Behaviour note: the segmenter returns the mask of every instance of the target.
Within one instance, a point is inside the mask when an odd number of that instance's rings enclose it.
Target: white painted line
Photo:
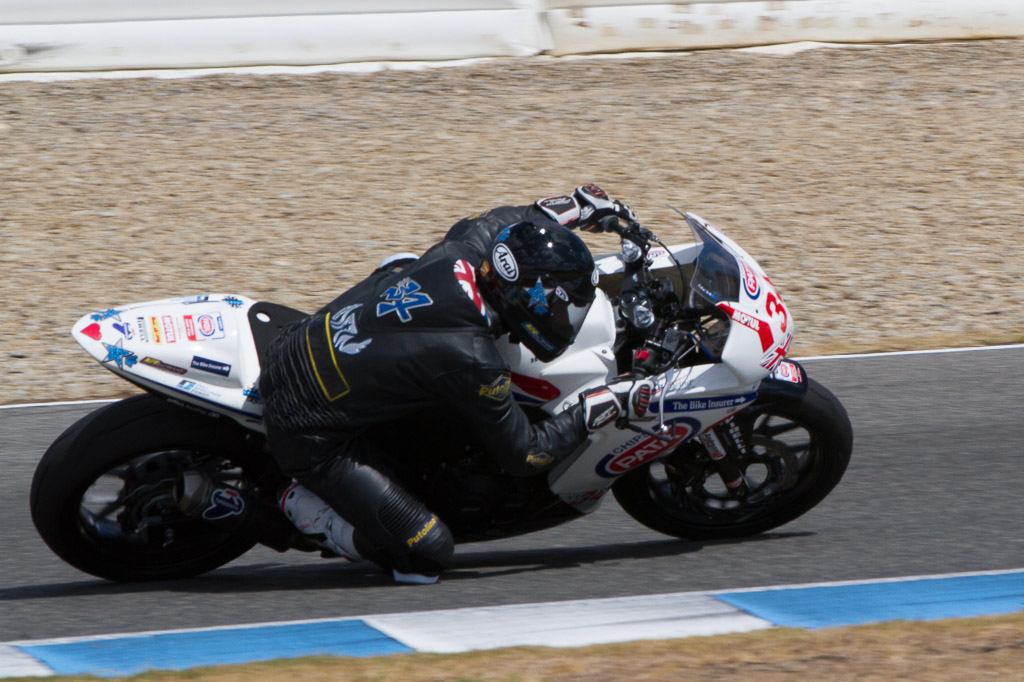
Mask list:
[[[1018,568],[982,571],[903,576],[888,578],[808,583],[798,584],[789,584],[759,587],[709,591],[704,594],[710,595],[771,591],[827,587],[835,587],[892,583],[926,580],[936,580],[954,578],[963,578],[1014,574],[1024,572],[1024,566]]]
[[[938,354],[981,351],[1002,350],[1013,350],[1024,349],[1024,344],[1008,344],[1006,345],[982,346],[972,347],[939,349],[908,351],[898,351],[869,353],[803,357],[793,358],[798,361],[821,360],[851,359],[894,356]]]
[[[116,402],[120,399],[99,399],[95,400],[73,401],[58,402],[38,403],[4,405],[0,405],[0,410],[24,408],[47,407],[76,406],[80,405],[99,404]]]
[[[852,359],[859,357],[886,357],[892,355],[929,355],[937,353],[966,353],[981,350],[1024,350],[1024,343],[1014,343],[1000,346],[971,346],[967,348],[938,348],[931,350],[895,350],[887,352],[873,353],[851,353],[847,355],[812,355],[805,357],[794,357],[800,364],[805,360]],[[106,402],[116,402],[122,398],[105,398],[94,400],[74,400],[63,402],[33,402],[22,404],[0,404],[0,410],[16,410],[20,408],[59,408],[84,404],[100,404]]]

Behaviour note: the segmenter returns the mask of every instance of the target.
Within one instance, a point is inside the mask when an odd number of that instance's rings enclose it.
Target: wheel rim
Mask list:
[[[226,459],[189,450],[171,450],[137,456],[96,476],[80,497],[78,512],[78,527],[83,537],[99,551],[121,563],[153,566],[179,563],[203,556],[222,546],[230,537],[230,533],[212,524],[186,516],[178,507],[173,496],[174,483],[185,469],[198,469],[222,482],[238,487],[245,487],[247,480],[244,472]]]
[[[741,416],[752,421],[750,447],[738,464],[747,482],[749,493],[744,499],[738,499],[732,496],[713,467],[712,460],[697,441],[691,441],[665,459],[652,463],[647,471],[649,492],[653,499],[664,512],[690,526],[703,527],[740,527],[744,524],[758,522],[780,510],[786,509],[812,485],[820,462],[818,440],[809,427],[785,415],[763,411]]]

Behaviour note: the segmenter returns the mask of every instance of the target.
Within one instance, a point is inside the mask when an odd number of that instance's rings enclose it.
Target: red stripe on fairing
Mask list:
[[[518,388],[530,396],[539,398],[547,402],[557,398],[562,394],[556,386],[545,380],[524,375],[513,372],[511,376],[512,383]]]

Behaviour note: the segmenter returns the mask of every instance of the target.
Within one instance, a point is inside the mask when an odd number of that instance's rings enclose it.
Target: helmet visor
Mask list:
[[[594,288],[589,275],[567,282],[543,276],[537,277],[533,286],[520,288],[519,308],[524,311],[522,329],[535,343],[528,345],[540,359],[547,361],[561,354],[572,342],[582,327],[594,298]]]

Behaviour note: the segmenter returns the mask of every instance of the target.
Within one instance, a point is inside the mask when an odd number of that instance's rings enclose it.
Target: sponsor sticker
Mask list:
[[[130,322],[121,322],[119,321],[111,325],[114,329],[121,333],[127,340],[132,340],[135,335],[135,330]]]
[[[666,412],[684,412],[735,408],[754,401],[758,395],[755,391],[747,394],[668,400],[666,402]],[[657,412],[658,408],[657,403],[652,403],[651,412]]]
[[[746,263],[741,260],[740,263],[742,270],[742,277],[745,291],[751,299],[757,299],[761,292],[760,283],[755,273]]]
[[[139,337],[141,341],[149,343],[149,339],[147,331],[146,319],[143,317],[136,317],[136,328]]]
[[[213,400],[221,398],[221,394],[210,389],[207,385],[191,380],[183,379],[177,385],[177,389],[198,397]]]
[[[167,344],[175,343],[177,339],[175,329],[173,318],[167,314],[162,317],[162,327],[164,334],[164,339]]]
[[[684,417],[670,421],[672,432],[671,441],[667,442],[651,436],[640,434],[614,449],[599,462],[596,468],[596,474],[606,478],[614,478],[651,461],[674,447],[700,429],[700,423],[696,420]]]
[[[150,330],[152,334],[153,343],[158,344],[162,344],[162,334],[159,319],[154,316],[150,316]]]
[[[183,375],[187,373],[186,369],[165,362],[156,358],[150,357],[144,357],[140,362],[145,365],[168,372],[179,375]]]
[[[494,248],[492,254],[494,266],[500,276],[507,281],[516,281],[519,277],[519,270],[517,261],[509,248],[504,243],[499,243]]]
[[[245,503],[238,491],[231,489],[216,489],[211,493],[210,500],[210,506],[204,510],[202,517],[207,520],[216,520],[242,514],[245,508]]]
[[[407,545],[411,548],[417,544],[437,525],[438,519],[435,515],[431,515],[431,518],[426,523],[421,530],[420,530],[412,537],[407,539]]]
[[[731,320],[758,333],[759,338],[762,348],[762,352],[766,352],[773,344],[775,339],[774,334],[768,322],[757,318],[747,313],[737,309],[725,303],[719,303],[719,307],[726,311],[730,316]]]
[[[511,387],[511,379],[510,375],[501,375],[489,384],[480,386],[478,395],[496,401],[502,401],[510,393]]]
[[[549,351],[554,351],[557,347],[541,334],[539,330],[532,323],[524,322],[520,325],[540,346]]]
[[[225,338],[225,328],[223,318],[220,313],[206,313],[196,317],[195,322],[197,334],[197,341],[208,340]]]
[[[595,503],[602,499],[607,492],[607,488],[600,490],[588,491],[575,493],[563,494],[561,496],[564,501],[571,506],[576,507]]]
[[[782,361],[774,371],[772,375],[774,378],[796,384],[803,383],[803,377],[799,366],[789,361]]]
[[[195,324],[192,315],[186,315],[182,317],[186,338],[191,341],[195,341],[197,340]]]
[[[531,453],[527,455],[526,460],[529,465],[539,469],[547,466],[554,462],[554,457],[550,454],[546,452],[539,452],[537,453]]]
[[[230,374],[231,366],[232,365],[194,355],[191,361],[191,367],[198,370],[227,377]]]
[[[580,208],[573,197],[566,195],[550,197],[538,201],[537,205],[550,217],[562,225],[564,225],[580,218],[581,214]],[[587,206],[583,210],[590,209],[591,214],[593,210],[591,207]]]

